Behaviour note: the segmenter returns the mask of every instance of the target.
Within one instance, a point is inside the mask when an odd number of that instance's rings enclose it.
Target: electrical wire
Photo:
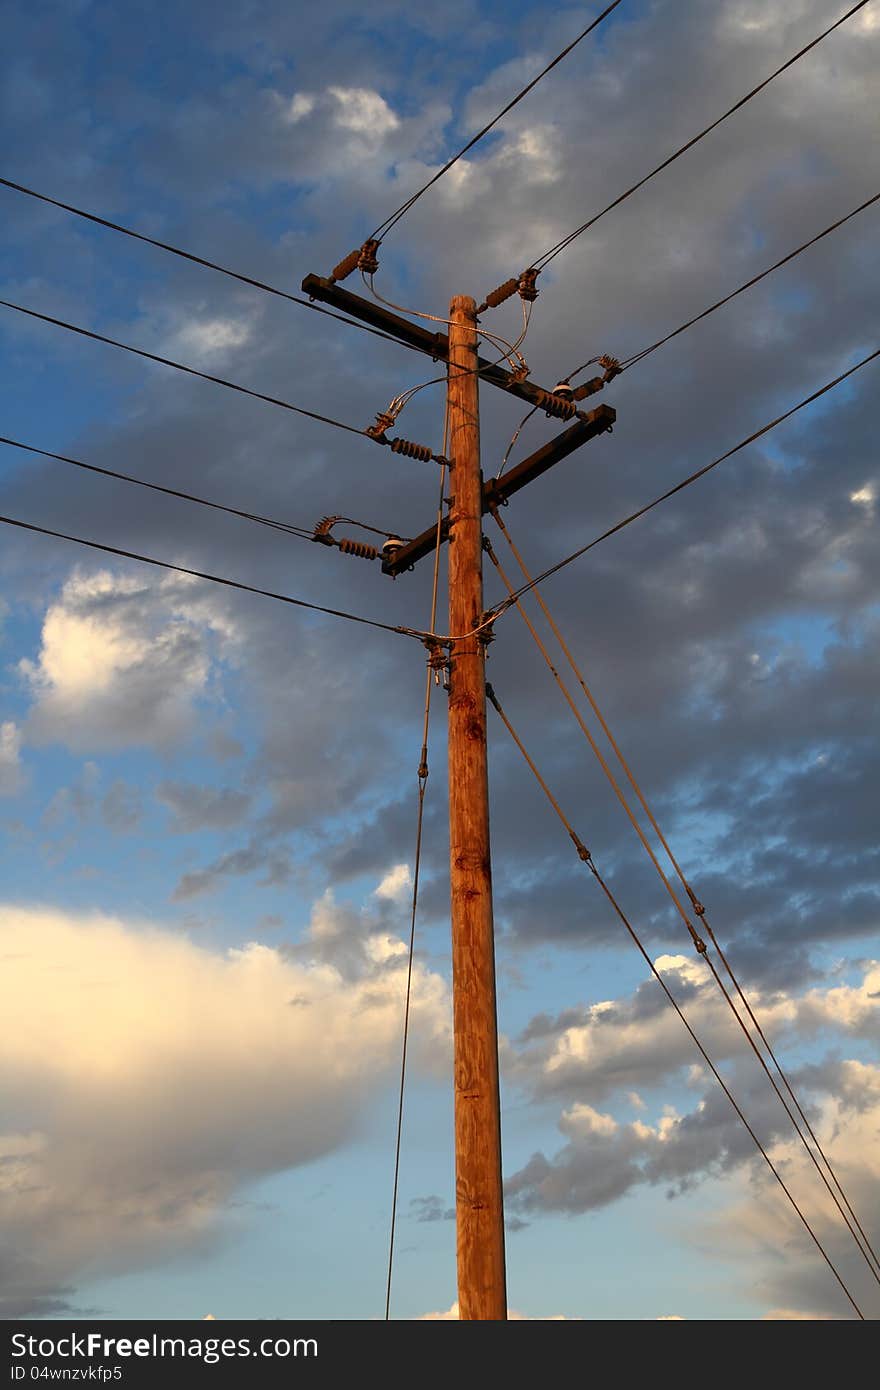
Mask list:
[[[808,405],[833,389],[856,372],[880,356],[879,347],[850,368],[744,439],[720,456],[626,517],[563,559],[543,571],[529,583],[519,587],[493,610],[494,618],[499,617],[515,600],[536,587],[599,544],[619,532],[654,508],[682,491],[738,452],[764,435]]]
[[[447,317],[402,306],[382,296],[375,288],[374,275],[361,272],[361,278],[370,292],[380,303],[399,312],[448,326],[453,326],[453,320]],[[476,331],[479,336],[506,350],[499,361],[512,360],[514,355],[519,359],[520,367],[527,369],[527,364],[517,349],[524,338],[528,327],[528,319],[524,310],[525,327],[516,344],[512,344],[498,334],[479,326]],[[485,369],[473,369],[476,371]]]
[[[428,379],[401,393],[390,402],[387,413],[395,420],[415,395],[424,389],[433,385],[446,383],[448,375]],[[522,332],[512,348],[517,349],[522,343],[527,335],[530,323],[532,305],[523,302],[523,314],[524,324]],[[480,375],[500,365],[510,357],[506,354],[494,362],[463,371],[460,375]]]
[[[390,1309],[399,1182],[413,969],[425,795],[429,773],[428,758],[428,740],[431,700],[435,675],[439,674],[432,666],[433,651],[429,642],[429,656],[426,681],[420,761],[417,773],[418,785],[418,800],[410,927],[398,1106],[385,1306],[385,1320],[390,1320]],[[436,528],[436,540],[430,608],[430,633],[435,633],[439,583],[439,562],[447,465],[442,464]],[[449,428],[449,407],[447,402],[444,421],[442,455],[446,456]]]
[[[379,240],[385,237],[427,190],[445,174],[471,149],[557,65],[586,37],[616,9],[621,0],[615,0],[565,48],[487,124],[474,136],[436,173],[375,229],[370,239]]]
[[[799,1101],[740,984],[707,919],[705,910],[679,864],[597,702],[540,592],[536,590],[534,595],[587,700],[686,893],[696,914],[702,922],[722,963],[806,1129],[806,1134],[781,1091],[747,1025],[735,1005],[703,943],[696,948],[703,956],[729,1008],[772,1086],[808,1156],[876,1282],[880,1285],[880,1268],[875,1251]],[[495,507],[491,513],[508,544],[527,582],[532,578],[523,559],[498,511]],[[599,760],[646,850],[648,841],[601,756]],[[517,604],[553,674],[557,674],[524,611]],[[830,1182],[811,1147],[807,1132],[831,1178]],[[507,587],[511,587],[490,547],[489,552]],[[668,891],[672,892],[664,875],[659,873]],[[560,686],[574,709],[565,687],[560,681]],[[695,933],[685,918],[693,939]],[[677,898],[672,895],[677,907],[681,908]],[[659,866],[651,853],[652,859],[659,872]],[[591,738],[591,747],[598,753]]]
[[[72,542],[95,550],[169,570],[245,592],[269,598],[282,603],[336,617],[422,641],[426,635],[418,630],[399,625],[392,625],[326,606],[317,604],[280,593],[260,588],[243,582],[182,566],[139,553],[80,537],[0,514],[0,523],[28,531]]]
[[[876,193],[844,216],[741,285],[737,288],[647,347],[621,360],[620,369],[621,373],[640,362],[656,350],[730,302],[739,295],[749,289],[858,215],[880,199],[880,193]],[[574,369],[564,380],[569,381],[596,361],[595,357]]]
[[[159,492],[213,509],[237,516],[309,541],[313,540],[314,528],[302,527],[229,506],[176,489],[165,486],[34,446],[12,438],[0,436],[0,444],[13,447],[40,456],[65,463],[84,470]],[[356,526],[363,523],[350,522]],[[346,518],[339,518],[344,521],[351,521]],[[387,535],[387,531],[377,533]],[[366,526],[364,529],[376,530]]]
[[[530,263],[534,268],[543,269],[578,237],[593,226],[609,212],[620,205],[659,173],[663,171],[757,95],[771,82],[794,64],[867,4],[870,0],[859,0],[843,16],[812,40],[709,125],[676,150],[642,178],[628,188],[598,213],[559,241],[540,257]]]
[[[103,227],[170,253],[181,258],[224,275],[239,282],[333,319],[390,342],[430,355],[429,350],[401,340],[389,334],[351,318],[334,312],[307,299],[155,238],[5,178],[0,177],[0,185]]]
[[[0,306],[13,310],[95,341],[109,345],[132,354],[219,385],[237,392],[280,407],[286,410],[318,421],[357,435],[365,435],[365,431],[326,416],[292,404],[282,399],[268,395],[153,353],[15,303],[0,299]]]
[[[638,934],[595,864],[590,852],[579,838],[506,715],[490,685],[486,693],[571,839],[579,856],[594,877],[659,984],[684,1025],[706,1064],[714,1076],[777,1182],[860,1320],[866,1320],[850,1291],[756,1133],[666,984]]]

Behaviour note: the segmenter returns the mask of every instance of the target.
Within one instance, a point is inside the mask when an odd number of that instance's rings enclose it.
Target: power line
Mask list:
[[[666,984],[638,934],[595,864],[591,853],[577,834],[546,783],[505,713],[491,686],[487,686],[487,695],[571,839],[579,857],[594,877],[676,1012],[704,1060],[724,1092],[755,1145],[860,1320],[866,1320],[844,1281],[756,1133]]]
[[[43,457],[62,462],[87,471],[119,480],[243,518],[306,540],[314,540],[314,527],[307,528],[284,522],[222,504],[205,498],[139,478],[104,467],[92,464],[37,447],[12,438],[0,436],[0,444],[20,449]]]
[[[739,295],[749,289],[839,228],[880,199],[880,193],[876,193],[853,210],[734,290],[647,347],[621,360],[621,372],[635,365],[662,346],[730,302]],[[593,358],[573,370],[565,380],[571,380],[597,359]]]
[[[0,298],[0,305],[31,317],[54,325],[89,339],[107,344],[132,354],[217,384],[237,392],[275,405],[292,412],[358,435],[365,435],[365,431],[323,415],[295,405],[283,400],[177,362],[173,360],[127,344],[87,329]]]
[[[809,52],[853,15],[867,4],[870,0],[859,0],[842,17],[807,44],[720,116],[670,155],[647,174],[628,188],[598,213],[570,233],[537,259],[531,262],[532,267],[543,269],[575,239],[593,226],[604,216],[622,203],[659,173],[664,170],[763,90],[771,82]]]
[[[96,550],[176,572],[245,592],[266,597],[285,604],[337,617],[386,631],[422,640],[428,635],[401,625],[392,625],[276,592],[267,590],[242,582],[185,567],[142,554],[41,526],[0,514],[0,522],[28,531],[66,540]]]
[[[614,0],[611,4],[561,52],[488,123],[469,141],[436,173],[375,229],[371,235],[371,240],[382,240],[429,188],[439,180],[460,159],[471,149],[559,63],[587,36],[617,8],[621,0]]]
[[[536,590],[534,595],[594,714],[690,901],[695,914],[703,924],[726,971],[816,1148],[834,1184],[833,1189],[796,1117],[792,1111],[756,1042],[708,954],[705,943],[696,934],[652,851],[642,828],[586,727],[521,604],[516,605],[538,647],[573,711],[581,728],[674,903],[683,917],[699,954],[703,956],[721,993],[772,1087],[816,1171],[876,1282],[880,1283],[880,1269],[875,1252],[818,1138],[806,1118],[804,1111],[707,919],[704,905],[699,901],[675,856],[634,774],[540,592]],[[524,561],[496,507],[492,513],[527,582],[532,579]],[[487,551],[510,592],[512,588],[490,544]]]
[[[515,600],[547,579],[602,542],[620,531],[651,510],[697,481],[733,455],[758,439],[811,403],[830,391],[863,367],[880,356],[880,347],[862,359],[852,367],[741,441],[728,451],[690,475],[674,486],[563,559],[546,569],[530,582],[519,587],[514,594],[501,602],[494,610],[496,618],[516,601]]]
[[[425,793],[429,774],[428,755],[428,741],[431,700],[435,676],[440,675],[433,663],[435,651],[428,643],[429,653],[426,681],[420,761],[417,772],[418,794],[411,911],[397,1121],[385,1305],[385,1320],[390,1320],[390,1310],[400,1169],[411,1000],[424,812]],[[430,632],[435,632],[439,582],[439,558],[447,468],[445,464],[441,466],[441,474],[436,529],[436,542],[430,610]],[[444,455],[448,444],[449,410],[447,403],[445,418],[442,451]]]
[[[400,346],[414,347],[428,355],[427,351],[412,344],[402,344],[398,338],[316,304],[309,300],[190,252],[171,244],[149,236],[143,233],[5,178],[0,177],[0,185],[108,229],[163,250],[188,261],[212,270],[237,281],[343,323]]]
[[[880,199],[880,193],[877,193],[844,216],[737,288],[647,347],[620,360],[620,374],[643,360],[653,352],[730,302],[739,295],[749,289],[839,228]],[[523,417],[516,429],[507,447],[497,477],[501,476],[522,430],[531,417],[536,413],[538,407],[532,407]],[[594,356],[578,366],[561,379],[568,384],[589,366],[597,362],[598,358]]]

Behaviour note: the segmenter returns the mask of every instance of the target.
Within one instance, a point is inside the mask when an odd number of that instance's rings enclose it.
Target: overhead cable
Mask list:
[[[363,430],[264,393],[252,389],[109,337],[12,302],[0,299],[0,306],[13,310],[95,341],[109,345],[132,354],[219,385],[236,392],[280,407],[286,410],[318,421],[357,435],[365,435]]]
[[[525,87],[489,122],[484,126],[420,188],[407,199],[374,230],[369,239],[379,241],[384,238],[421,197],[469,151],[553,69],[586,37],[616,9],[622,0],[614,0]]]
[[[592,855],[578,835],[546,783],[500,704],[491,686],[487,686],[487,695],[571,839],[578,855],[596,880],[614,910],[687,1030],[703,1059],[717,1081],[796,1214],[860,1320],[865,1320],[863,1313],[778,1169],[694,1030],[691,1026],[611,889],[595,865]]]
[[[16,439],[0,436],[0,444],[17,448],[50,459],[62,462],[87,471],[129,483],[236,516],[311,541],[314,535],[314,528],[302,527],[239,509],[189,493],[162,485],[28,444]]]
[[[385,1304],[385,1320],[390,1320],[390,1313],[402,1140],[415,941],[420,876],[425,794],[429,775],[428,752],[429,722],[433,687],[440,674],[437,662],[443,659],[442,650],[434,644],[439,586],[439,562],[447,468],[445,463],[441,468],[436,531],[436,539],[430,607],[429,637],[425,639],[428,652],[420,760],[417,772],[418,793],[411,907],[398,1104]],[[449,406],[447,401],[443,435],[443,454],[448,446],[449,420]]]
[[[847,214],[729,293],[675,329],[641,350],[621,360],[620,371],[625,371],[643,360],[652,353],[743,293],[839,228],[880,199],[880,193],[876,193]],[[593,357],[573,370],[565,380],[570,380],[598,359]]]
[[[69,541],[95,550],[169,570],[245,592],[269,598],[288,605],[325,614],[423,641],[425,633],[400,625],[393,625],[255,586],[239,581],[186,567],[111,545],[80,537],[0,514],[0,524],[5,524],[31,532]]]
[[[644,176],[629,187],[609,204],[562,239],[530,264],[535,269],[542,270],[578,237],[593,226],[603,217],[626,200],[658,174],[667,168],[756,96],[776,78],[792,66],[866,5],[870,0],[859,0],[845,14],[813,39],[735,103],[720,116],[671,154]]]
[[[212,270],[239,282],[341,322],[387,341],[430,355],[427,351],[359,321],[320,306],[307,299],[178,247],[50,196],[1,176],[0,185],[40,201],[95,224],[170,253],[182,259]]]
[[[649,845],[643,829],[578,713],[567,689],[521,605],[517,604],[533,638],[565,696],[625,811],[677,908],[681,912],[698,953],[702,955],[726,1003],[787,1115],[811,1162],[876,1282],[880,1285],[880,1265],[872,1245],[821,1143],[811,1125],[757,1018],[745,993],[711,927],[705,909],[685,875],[610,727],[539,590],[535,590],[534,595],[558,643],[687,896],[695,914],[705,929],[731,982],[798,1113],[792,1111],[751,1032],[719,974],[705,944],[692,927]],[[491,513],[508,544],[526,580],[531,577],[523,559],[496,507]],[[511,586],[490,545],[489,553],[509,591]]]
[[[808,405],[836,387],[866,365],[880,357],[880,347],[863,358],[853,366],[744,439],[710,463],[695,471],[677,484],[605,531],[588,543],[540,573],[531,581],[515,590],[513,595],[502,601],[494,611],[497,617],[518,598],[564,568],[575,560],[664,502],[682,491],[738,452],[764,435]]]

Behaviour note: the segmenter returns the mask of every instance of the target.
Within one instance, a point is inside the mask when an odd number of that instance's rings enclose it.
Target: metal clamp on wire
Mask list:
[[[521,299],[526,302],[535,302],[539,292],[536,286],[536,280],[541,269],[531,267],[521,272],[517,287],[517,291]]]
[[[331,534],[334,525],[346,519],[338,515],[324,516],[316,525],[312,537],[312,541],[340,549],[342,553],[372,561],[379,557],[379,548],[373,545],[350,537],[336,537]]]

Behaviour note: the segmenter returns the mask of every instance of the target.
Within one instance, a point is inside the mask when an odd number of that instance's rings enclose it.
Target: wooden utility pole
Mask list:
[[[489,830],[485,692],[485,641],[478,635],[450,642],[449,789],[453,990],[457,1247],[459,1316],[470,1321],[507,1319],[492,895]],[[482,623],[482,516],[587,442],[611,430],[617,414],[605,404],[585,414],[575,409],[570,388],[548,390],[477,356],[476,303],[470,296],[455,296],[451,305],[449,334],[432,333],[379,305],[340,288],[336,273],[350,273],[358,260],[353,254],[328,279],[309,274],[302,283],[303,292],[379,329],[434,360],[447,360],[451,505],[447,519],[383,554],[382,572],[396,579],[443,543],[449,542],[449,637],[470,633]],[[480,379],[558,418],[577,422],[500,478],[481,481],[478,387]],[[574,394],[577,401],[602,389],[611,376],[607,373],[579,386]],[[366,431],[380,444],[393,444],[383,429]],[[406,442],[402,453],[420,457]]]
[[[507,1318],[492,892],[489,829],[485,686],[485,641],[478,635],[455,643],[451,650],[448,748],[454,1045],[455,1136],[458,1294],[460,1319],[503,1320]],[[476,303],[470,296],[455,296],[450,310],[448,389],[452,500],[449,521],[449,634],[465,634],[479,626],[482,616],[482,528],[483,494],[480,461]]]

